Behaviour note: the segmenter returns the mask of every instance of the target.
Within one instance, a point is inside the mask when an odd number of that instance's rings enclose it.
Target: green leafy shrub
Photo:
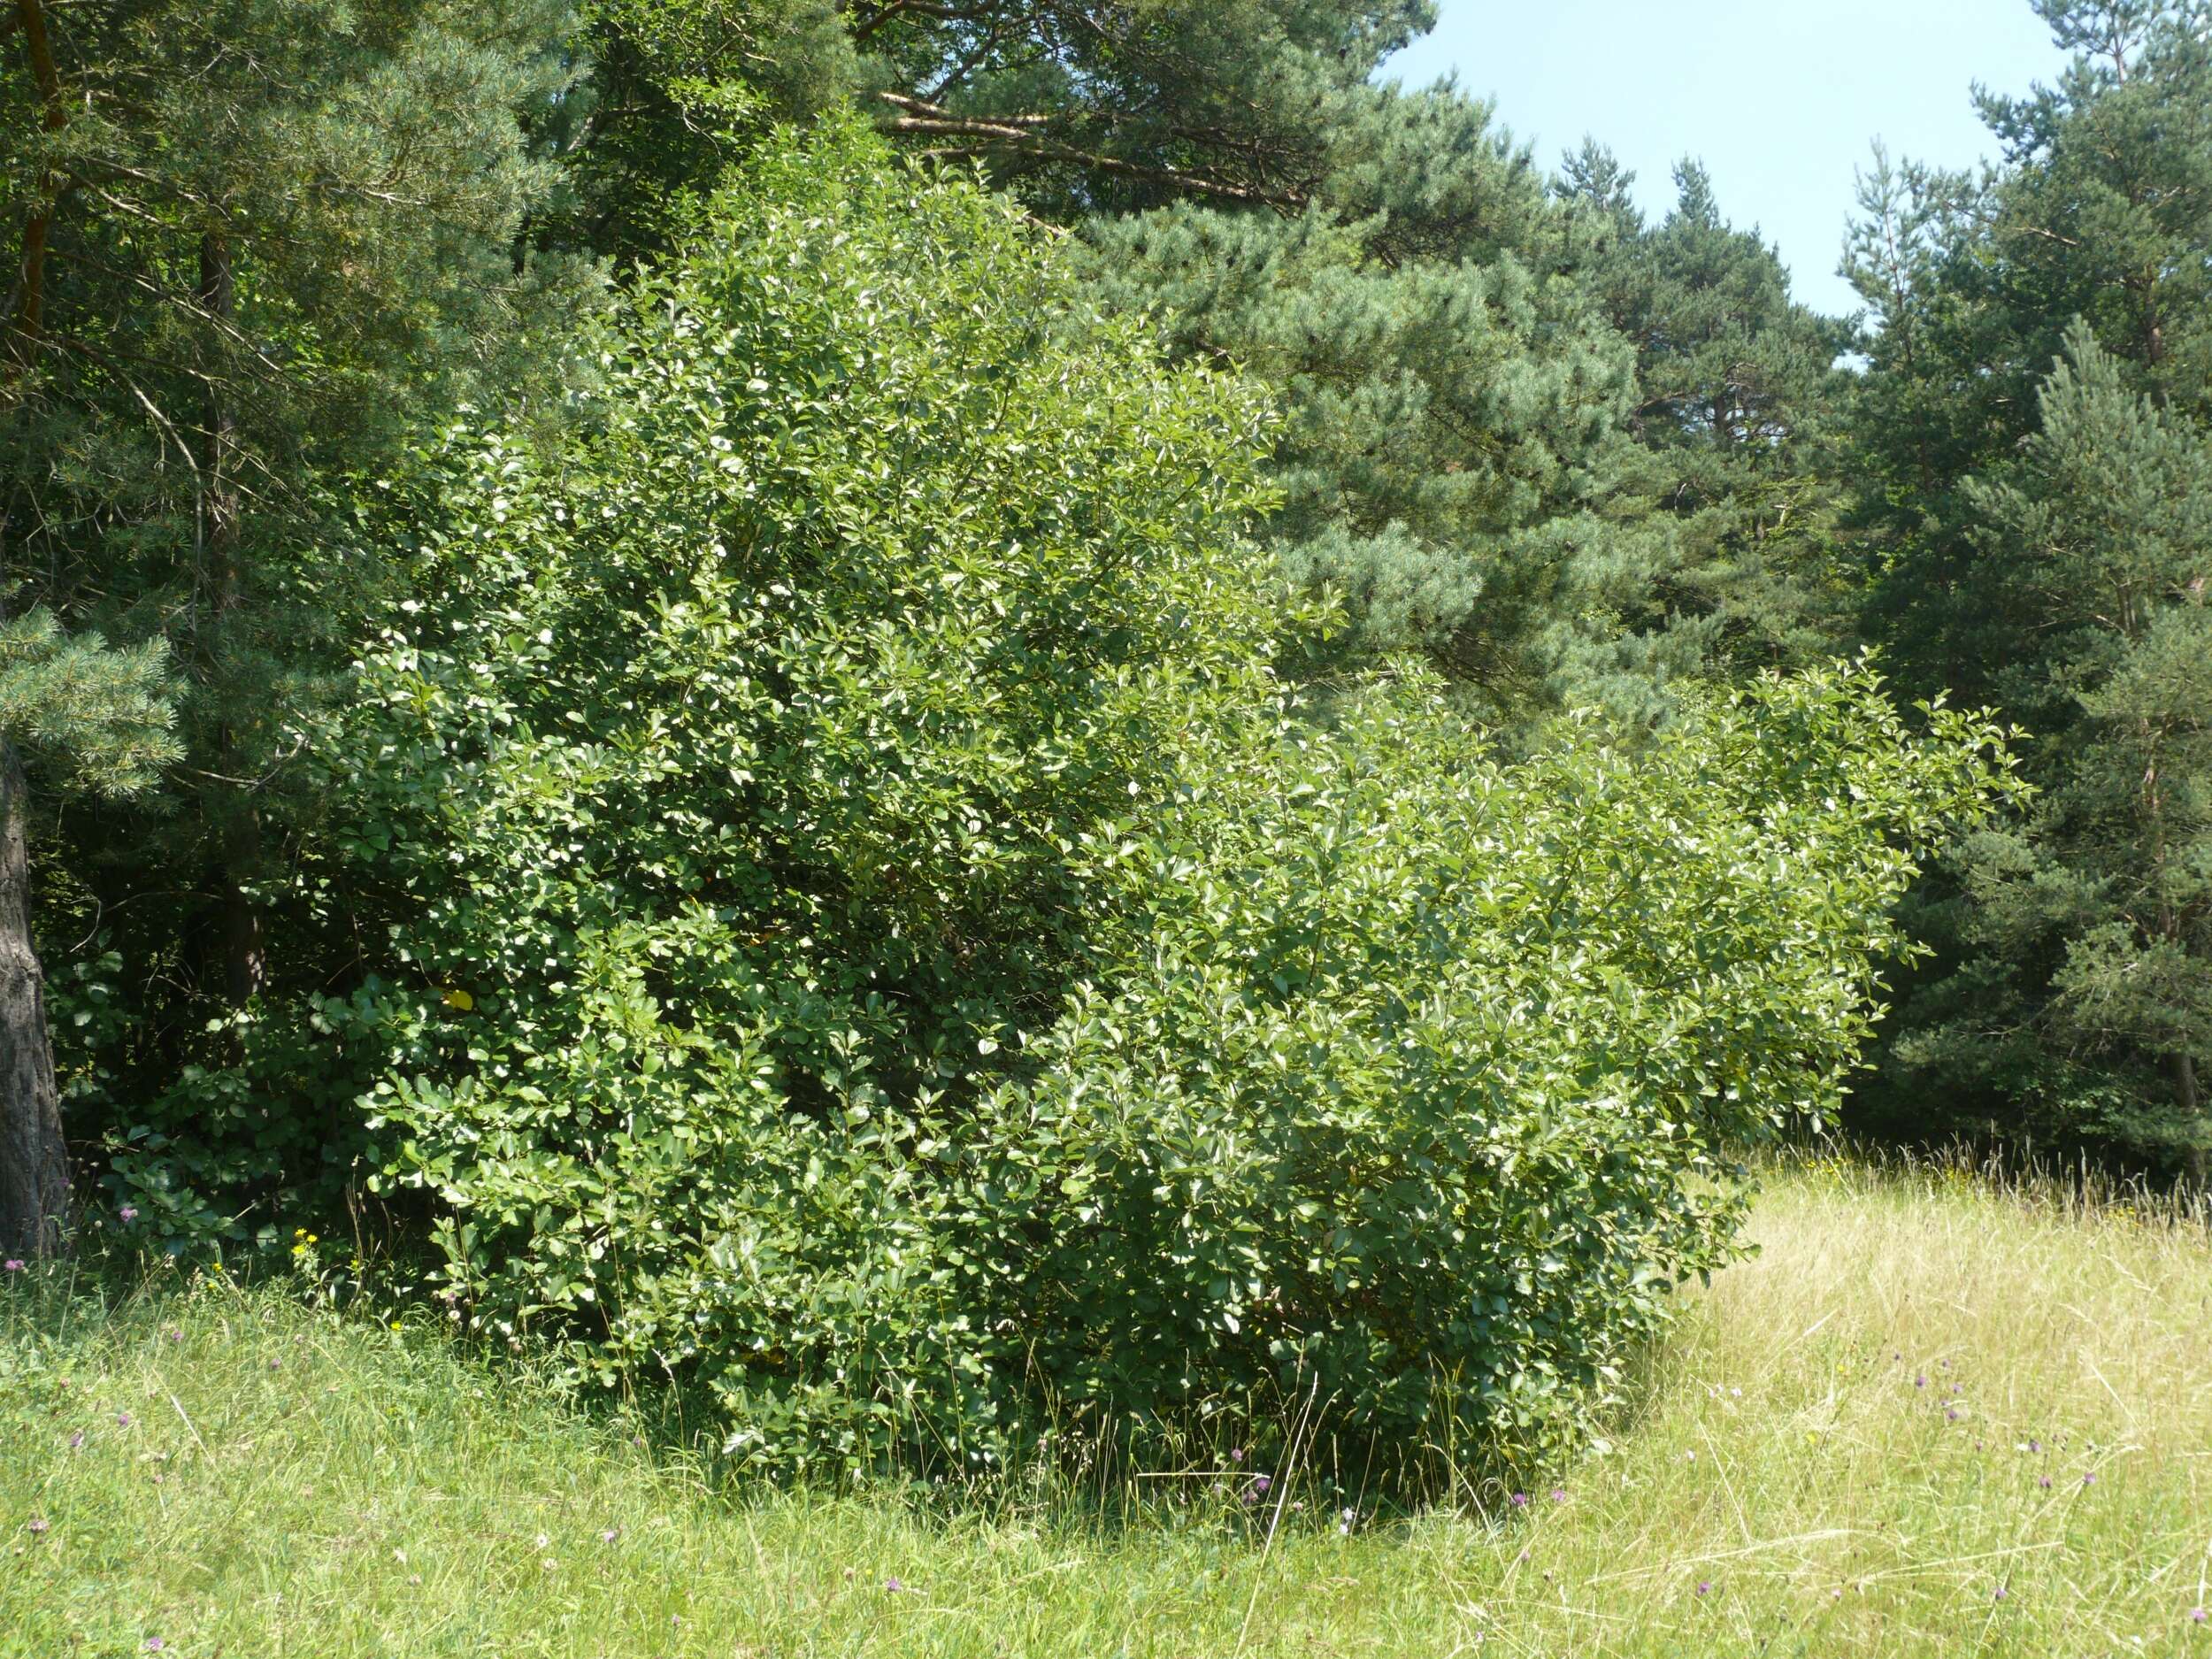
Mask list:
[[[1298,1399],[1333,1436],[1425,1454],[1526,1457],[1575,1432],[1681,1277],[1726,1258],[1737,1202],[1719,1147],[1788,1113],[1824,1109],[1854,1057],[1912,841],[1978,798],[1985,734],[1948,718],[1912,743],[1864,673],[1778,684],[1702,713],[1632,758],[1586,733],[1520,766],[1493,759],[1424,678],[1348,702],[1328,731],[1301,721],[1268,666],[1293,613],[1247,539],[1264,413],[1236,380],[1164,365],[1138,328],[1066,311],[1052,254],[987,193],[892,166],[851,132],[775,155],[715,205],[688,257],[649,280],[603,342],[597,388],[560,433],[454,435],[389,515],[416,537],[419,595],[364,661],[354,711],[323,740],[334,810],[321,851],[383,908],[361,924],[377,974],[326,1026],[380,1030],[371,1121],[385,1187],[425,1202],[455,1313],[490,1336],[564,1341],[582,1379],[680,1375],[719,1399],[733,1457],[764,1471],[853,1471],[997,1460],[1052,1432],[1148,1450],[1210,1411],[1240,1434]]]
[[[1102,919],[1080,844],[1099,823],[1163,795],[1179,745],[1272,695],[1265,667],[1286,608],[1265,557],[1246,541],[1268,414],[1256,391],[1229,376],[1164,365],[1139,325],[1067,313],[1055,258],[1004,200],[891,165],[849,132],[775,154],[715,204],[688,256],[644,280],[602,344],[596,391],[553,435],[456,434],[380,517],[418,543],[415,600],[365,660],[352,716],[313,746],[331,757],[330,888],[377,897],[366,923],[388,1047],[373,1079],[393,1179],[434,1192],[456,1279],[502,1327],[589,1325],[598,1371],[746,1353],[779,1402],[868,1353],[904,1358],[918,1340],[897,1263],[915,1226],[903,1112],[959,1111],[1018,1057],[1011,1033],[1050,1023]]]
[[[972,1289],[1066,1416],[1171,1427],[1219,1400],[1271,1400],[1286,1423],[1306,1404],[1357,1468],[1417,1475],[1541,1457],[1586,1432],[1613,1400],[1632,1347],[1663,1324],[1672,1287],[1732,1258],[1745,1188],[1738,1157],[1785,1121],[1830,1115],[1869,1032],[1880,959],[1902,943],[1890,917],[1922,845],[1949,818],[1974,815],[1997,780],[1991,730],[1939,710],[1930,736],[1913,741],[1864,669],[1776,680],[1699,710],[1651,744],[1617,750],[1594,726],[1517,764],[1496,761],[1429,688],[1371,695],[1326,736],[1285,726],[1269,751],[1224,749],[1154,821],[1093,845],[1118,923],[1097,975],[1031,1052],[1039,1071],[1001,1089],[957,1226],[990,1239],[995,1269]]]

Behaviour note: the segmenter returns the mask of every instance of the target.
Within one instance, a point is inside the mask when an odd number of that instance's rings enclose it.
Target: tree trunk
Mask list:
[[[27,785],[19,755],[12,744],[0,739],[0,1249],[13,1257],[59,1255],[65,1246],[68,1192],[67,1161],[43,999],[42,972],[34,949],[29,916],[28,867],[25,820]]]
[[[235,476],[236,421],[221,373],[210,376],[204,513],[204,533],[216,652],[228,651],[227,633],[244,601],[239,549],[241,500]],[[226,995],[234,1008],[245,1005],[262,989],[266,979],[266,955],[260,911],[245,891],[261,859],[261,837],[257,810],[250,798],[240,801],[224,834],[220,935]],[[232,251],[227,235],[211,229],[200,240],[198,302],[209,319],[224,330],[232,326],[235,308]],[[245,768],[234,734],[227,725],[220,737],[221,771],[235,777]]]
[[[43,327],[44,280],[50,219],[60,185],[50,177],[40,181],[41,201],[27,216],[22,234],[20,259],[11,306],[11,344],[19,369],[27,372]],[[67,111],[39,0],[16,0],[15,20],[24,32],[27,55],[42,107],[42,123],[48,131],[58,131],[66,124]]]

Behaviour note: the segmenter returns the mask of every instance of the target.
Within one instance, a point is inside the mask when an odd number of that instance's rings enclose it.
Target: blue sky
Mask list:
[[[1455,72],[1463,89],[1495,102],[1498,118],[1550,169],[1588,133],[1607,143],[1638,173],[1637,196],[1648,212],[1663,212],[1673,201],[1672,163],[1688,154],[1708,164],[1724,213],[1778,245],[1800,298],[1825,311],[1847,312],[1857,303],[1847,285],[1834,274],[1854,200],[1854,170],[1868,162],[1873,139],[1886,139],[1893,154],[1959,167],[1993,151],[1970,100],[1973,82],[2015,93],[2053,77],[2062,59],[2024,0],[1442,0],[1437,31],[1386,64],[1383,72],[1418,84]]]

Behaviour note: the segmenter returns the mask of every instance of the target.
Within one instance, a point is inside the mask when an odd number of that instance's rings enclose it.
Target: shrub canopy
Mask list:
[[[448,1293],[482,1331],[564,1338],[583,1378],[679,1373],[713,1391],[741,1460],[775,1471],[995,1461],[1052,1432],[1125,1445],[1288,1408],[1410,1465],[1432,1455],[1531,1455],[1578,1427],[1681,1279],[1727,1257],[1737,1204],[1720,1149],[1792,1113],[1827,1110],[1855,1056],[1913,841],[1979,798],[1986,733],[1945,716],[1911,741],[1862,671],[1773,684],[1704,710],[1632,758],[1590,730],[1520,765],[1494,760],[1420,669],[1340,701],[1326,730],[1300,717],[1268,664],[1298,616],[1248,539],[1266,413],[1235,378],[1165,364],[1141,329],[1065,309],[1051,253],[1001,200],[891,165],[846,131],[772,156],[714,204],[687,257],[648,279],[603,342],[596,389],[557,432],[454,434],[400,501],[396,523],[441,526],[415,547],[416,592],[363,663],[354,712],[324,738],[344,887],[383,895],[378,977],[318,1016],[371,1060],[380,1179],[430,1202]]]

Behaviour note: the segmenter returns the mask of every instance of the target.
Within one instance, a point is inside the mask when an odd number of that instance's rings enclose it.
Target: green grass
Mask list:
[[[1502,1524],[1442,1515],[1354,1530],[1290,1509],[1274,1536],[1202,1502],[1107,1530],[1052,1503],[941,1520],[896,1502],[717,1496],[695,1472],[453,1356],[426,1333],[396,1333],[216,1282],[139,1295],[96,1317],[29,1272],[0,1287],[0,1655],[139,1655],[152,1637],[185,1659],[435,1655],[2212,1655],[2191,1609],[2212,1602],[2212,1257],[2206,1237],[2108,1206],[2082,1214],[1934,1171],[1878,1176],[1830,1164],[1777,1177],[1756,1215],[1763,1255],[1717,1280],[1654,1364],[1648,1402],[1617,1440]]]

